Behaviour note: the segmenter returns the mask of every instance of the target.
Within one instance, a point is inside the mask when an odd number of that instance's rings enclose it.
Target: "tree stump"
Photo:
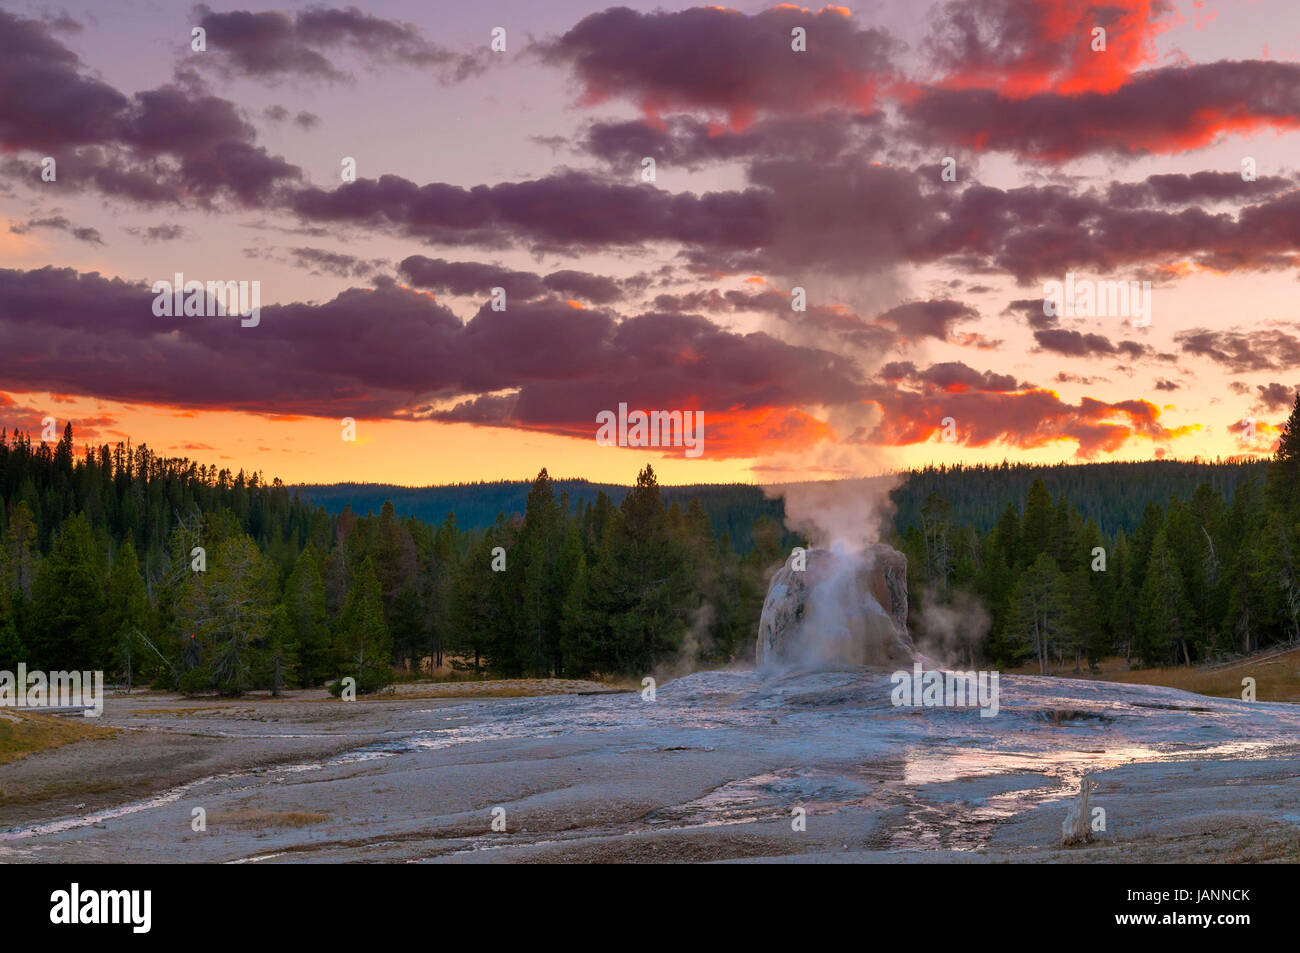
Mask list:
[[[1061,842],[1063,846],[1073,846],[1090,842],[1092,838],[1090,826],[1090,796],[1095,787],[1095,782],[1090,775],[1085,775],[1080,782],[1079,793],[1070,807],[1062,826],[1062,835]]]

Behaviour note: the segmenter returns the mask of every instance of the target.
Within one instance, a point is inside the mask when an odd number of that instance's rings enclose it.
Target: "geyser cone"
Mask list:
[[[797,569],[798,557],[794,553],[773,578],[762,612],[755,658],[759,665],[786,664],[816,668],[850,665],[892,665],[911,662],[916,655],[907,627],[906,557],[891,547],[877,543],[860,552],[816,549],[804,553],[804,569]]]

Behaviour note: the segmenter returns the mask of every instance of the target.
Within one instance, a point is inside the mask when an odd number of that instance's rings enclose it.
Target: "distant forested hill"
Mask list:
[[[438,525],[453,512],[461,529],[484,529],[492,525],[499,514],[523,514],[532,481],[500,481],[421,487],[351,483],[297,486],[293,489],[334,516],[349,505],[358,516],[380,511],[386,501],[391,501],[397,514]],[[677,502],[684,510],[693,499],[698,499],[710,516],[715,535],[728,538],[739,552],[748,552],[752,547],[754,522],[763,515],[781,524],[784,511],[780,500],[767,499],[759,487],[741,484],[703,484],[660,488],[666,506]],[[594,503],[598,494],[603,491],[615,506],[620,504],[630,487],[569,479],[552,481],[557,497],[567,493],[571,506]]]
[[[1187,500],[1199,484],[1206,483],[1229,499],[1243,476],[1252,473],[1261,478],[1266,463],[1151,462],[1040,466],[1020,465],[929,468],[907,474],[892,495],[896,505],[895,527],[900,534],[920,523],[920,509],[931,491],[951,501],[953,521],[985,531],[991,529],[1009,502],[1022,503],[1035,479],[1042,479],[1054,499],[1063,493],[1086,519],[1096,519],[1102,531],[1135,530],[1148,503],[1165,504],[1174,496]],[[305,485],[293,488],[331,514],[338,514],[349,504],[357,515],[380,511],[385,501],[391,501],[397,514],[438,524],[452,511],[462,529],[485,529],[501,514],[523,513],[531,481],[500,481],[411,488],[384,484]],[[697,497],[710,516],[715,534],[728,537],[740,553],[752,548],[752,527],[761,515],[781,522],[784,514],[781,499],[767,499],[760,488],[743,484],[703,484],[661,487],[664,503],[685,506]],[[592,503],[602,490],[617,506],[630,488],[581,480],[558,480],[553,482],[556,494],[567,493],[571,503]]]
[[[1086,520],[1095,519],[1102,532],[1112,533],[1120,529],[1131,532],[1138,527],[1149,502],[1164,506],[1172,498],[1189,499],[1198,486],[1204,482],[1230,502],[1237,485],[1250,474],[1262,481],[1268,461],[1216,462],[1147,461],[1140,462],[1042,466],[1011,464],[995,466],[956,466],[913,471],[892,495],[897,508],[894,523],[900,533],[920,524],[920,511],[930,493],[936,493],[951,503],[953,521],[985,532],[994,526],[1008,503],[1022,505],[1034,480],[1042,479],[1053,500],[1064,495]]]

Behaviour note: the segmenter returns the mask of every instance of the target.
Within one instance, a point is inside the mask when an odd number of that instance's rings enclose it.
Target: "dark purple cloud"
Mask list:
[[[1235,329],[1221,331],[1199,328],[1175,333],[1174,339],[1184,353],[1207,358],[1235,373],[1257,372],[1267,370],[1288,370],[1300,365],[1300,339],[1297,335],[1279,328],[1263,328],[1247,332]]]
[[[426,40],[416,26],[371,15],[351,6],[343,9],[315,7],[290,15],[279,11],[259,12],[240,11],[216,12],[203,5],[197,7],[198,25],[206,31],[207,49],[195,62],[200,65],[215,64],[228,71],[256,79],[273,80],[289,76],[336,81],[351,79],[348,70],[338,67],[330,57],[342,51],[359,54],[371,65],[399,64],[422,69],[436,69],[443,82],[461,81],[486,69],[484,57],[455,53]]]
[[[17,234],[25,234],[37,228],[50,229],[66,232],[78,240],[89,244],[100,245],[104,244],[102,236],[98,230],[92,227],[75,225],[64,216],[52,216],[47,218],[31,219],[24,223],[10,225],[10,232]]]
[[[831,6],[815,12],[782,5],[752,15],[716,6],[644,13],[621,7],[591,14],[540,50],[544,61],[569,68],[583,85],[585,103],[590,104],[616,97],[633,101],[649,116],[696,110],[726,115],[737,129],[761,114],[792,114],[828,108],[870,108],[879,81],[888,75],[895,44],[882,30],[860,28],[852,19]],[[807,32],[807,52],[792,50],[792,30],[800,26]]]
[[[1058,160],[1096,153],[1127,156],[1181,152],[1209,145],[1221,134],[1267,129],[1292,130],[1300,127],[1300,63],[1265,61],[1222,61],[1213,63],[1166,67],[1139,73],[1113,92],[1039,93],[1021,98],[1012,98],[993,88],[925,87],[903,105],[912,133],[919,142],[956,145],[980,150],[1005,151],[1036,159]]]
[[[913,362],[890,362],[880,369],[879,375],[884,381],[905,383],[915,387],[928,387],[950,392],[980,391],[998,393],[1004,393],[1027,389],[1030,385],[1018,383],[1014,377],[989,371],[979,371],[961,362],[945,362],[931,365],[924,370],[918,369]]]
[[[1255,385],[1259,395],[1256,407],[1264,413],[1274,413],[1290,410],[1297,400],[1297,394],[1300,390],[1300,386],[1289,386],[1279,383],[1273,382],[1266,385]]]
[[[672,193],[646,185],[616,184],[588,173],[569,171],[530,181],[464,188],[442,183],[420,186],[404,178],[390,175],[343,184],[332,190],[305,188],[291,198],[289,207],[307,221],[362,224],[393,228],[406,235],[446,244],[503,247],[522,241],[538,249],[572,250],[660,241],[732,248],[756,248],[772,228],[759,189],[740,192]]]
[[[978,318],[978,313],[974,308],[957,301],[941,299],[910,302],[897,306],[882,314],[879,320],[895,327],[903,338],[913,341],[927,337],[945,341],[950,335],[953,325],[959,322]]]
[[[814,163],[834,161],[851,149],[860,156],[882,152],[886,146],[882,115],[832,112],[815,115],[766,118],[739,130],[690,116],[678,116],[659,123],[642,120],[591,123],[585,132],[581,150],[609,163],[639,170],[643,157],[652,157],[667,176],[679,168],[691,170],[717,162],[759,159],[794,159]]]
[[[152,314],[153,295],[147,286],[51,267],[30,271],[0,270],[0,345],[7,357],[0,371],[0,388],[94,395],[103,399],[194,408],[227,408],[262,414],[460,419],[532,427],[559,433],[594,432],[594,413],[628,400],[669,409],[695,407],[723,412],[851,401],[863,382],[853,360],[815,348],[793,346],[761,333],[740,334],[718,327],[700,315],[654,312],[623,319],[607,311],[575,307],[554,297],[513,303],[503,312],[484,306],[466,323],[426,295],[381,280],[374,289],[351,289],[322,304],[263,305],[259,326],[245,329],[235,317],[158,318]],[[438,410],[432,401],[459,400],[457,410]]]
[[[1271,197],[1295,188],[1297,183],[1294,179],[1282,176],[1262,176],[1248,181],[1238,172],[1203,171],[1189,174],[1171,173],[1150,175],[1144,180],[1132,183],[1112,183],[1107,189],[1107,200],[1118,205],[1137,206],[1163,205],[1176,206],[1197,202],[1249,202]]]
[[[56,158],[59,184],[77,190],[91,186],[105,193],[146,203],[231,196],[248,205],[266,200],[277,185],[300,178],[301,170],[255,144],[256,134],[234,103],[209,94],[191,84],[177,83],[127,96],[86,74],[78,57],[50,36],[46,25],[0,10],[0,147],[7,151],[30,150]],[[6,169],[39,183],[40,165],[15,159],[6,161]]]
[[[578,298],[597,304],[609,304],[623,298],[623,291],[618,281],[607,277],[574,270],[557,271],[543,277],[532,273],[513,270],[478,262],[455,262],[416,255],[404,259],[399,265],[399,272],[412,287],[459,295],[487,294],[494,288],[504,288],[508,299],[525,299],[534,298],[553,292],[567,297]]]
[[[1151,349],[1139,342],[1129,341],[1112,342],[1108,337],[1095,333],[1082,333],[1077,331],[1058,328],[1034,330],[1034,337],[1039,347],[1046,351],[1073,357],[1123,356],[1131,360],[1136,360],[1150,355]]]

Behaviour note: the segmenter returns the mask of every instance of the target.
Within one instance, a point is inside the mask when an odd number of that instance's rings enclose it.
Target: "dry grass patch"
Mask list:
[[[230,826],[246,829],[287,828],[301,828],[323,823],[329,819],[328,815],[314,812],[296,811],[273,811],[249,807],[210,816],[209,822],[213,827]]]
[[[1222,665],[1185,667],[1129,668],[1123,658],[1108,658],[1100,664],[1100,673],[1074,673],[1072,665],[1060,670],[1048,670],[1051,676],[1170,687],[1213,697],[1240,699],[1242,694],[1242,678],[1249,677],[1256,679],[1256,701],[1300,703],[1300,648],[1279,653],[1272,652]],[[1010,671],[1014,674],[1038,675],[1037,664],[1031,664]]]
[[[84,740],[100,739],[112,735],[115,730],[98,724],[81,716],[65,717],[38,714],[4,708],[0,713],[0,764],[8,763],[41,751]]]

